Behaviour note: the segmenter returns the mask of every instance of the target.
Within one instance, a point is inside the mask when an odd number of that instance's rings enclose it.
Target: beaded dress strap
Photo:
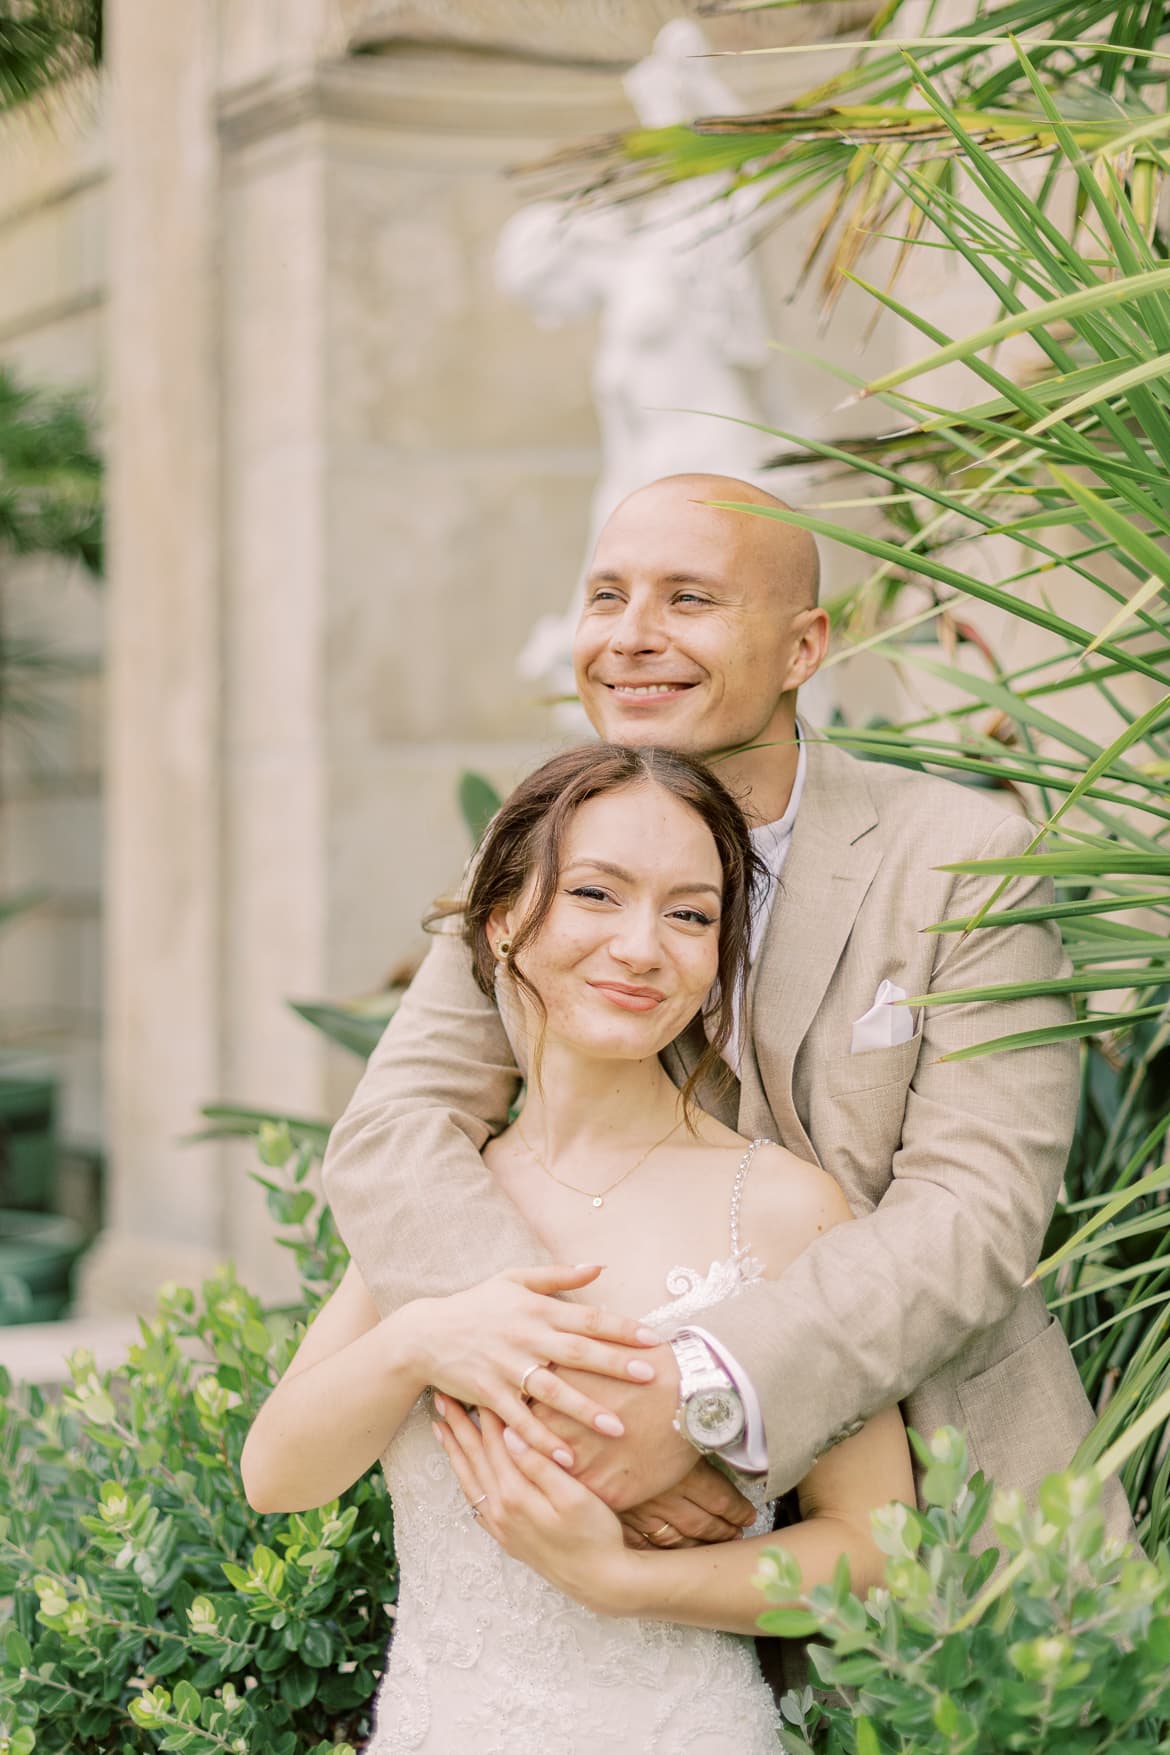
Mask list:
[[[767,1137],[759,1137],[752,1140],[738,1166],[733,1186],[730,1207],[730,1240],[733,1259],[738,1259],[742,1253],[739,1230],[740,1210],[743,1190],[753,1159],[758,1147],[776,1143]]]

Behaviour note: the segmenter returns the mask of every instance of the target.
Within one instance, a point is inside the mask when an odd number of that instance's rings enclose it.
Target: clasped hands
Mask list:
[[[528,1445],[576,1477],[621,1517],[626,1545],[667,1547],[733,1539],[754,1519],[754,1509],[723,1473],[702,1459],[673,1426],[679,1380],[672,1349],[635,1320],[555,1295],[587,1286],[602,1270],[598,1265],[558,1266],[510,1270],[462,1293],[411,1305],[427,1355],[428,1379],[436,1389],[470,1406],[490,1409]]]

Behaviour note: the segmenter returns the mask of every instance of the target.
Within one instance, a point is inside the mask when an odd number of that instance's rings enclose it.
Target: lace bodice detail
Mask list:
[[[400,1592],[389,1664],[377,1696],[375,1726],[365,1755],[453,1755],[473,1748],[477,1755],[646,1755],[776,1755],[778,1718],[750,1639],[667,1623],[600,1617],[565,1596],[529,1568],[509,1557],[474,1519],[430,1427],[429,1400],[420,1399],[382,1458],[394,1504]],[[753,1141],[740,1163],[732,1192],[729,1255],[704,1271],[679,1265],[666,1274],[667,1300],[642,1319],[666,1338],[762,1275],[762,1267],[739,1242],[739,1209],[745,1178],[760,1141]],[[756,1477],[735,1477],[760,1514],[749,1535],[769,1529],[772,1510]]]
[[[757,1148],[772,1141],[756,1139],[749,1146],[738,1166],[731,1195],[729,1219],[730,1256],[721,1261],[713,1261],[705,1274],[692,1267],[674,1266],[666,1273],[665,1284],[670,1298],[641,1319],[649,1326],[660,1329],[665,1337],[677,1332],[702,1312],[763,1277],[763,1264],[747,1253],[740,1240],[740,1219],[743,1189]]]

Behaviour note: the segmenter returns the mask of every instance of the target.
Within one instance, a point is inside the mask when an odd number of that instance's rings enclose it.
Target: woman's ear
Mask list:
[[[514,909],[510,908],[495,907],[490,913],[486,923],[485,930],[489,947],[495,955],[499,955],[499,946],[501,941],[508,942],[513,935],[513,923]]]

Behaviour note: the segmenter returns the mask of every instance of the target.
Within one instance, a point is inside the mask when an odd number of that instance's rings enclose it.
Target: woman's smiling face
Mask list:
[[[539,994],[547,1011],[545,1043],[555,1041],[598,1058],[643,1059],[655,1055],[679,1034],[703,1004],[715,980],[718,966],[722,872],[714,837],[697,813],[660,785],[644,782],[586,800],[570,819],[561,844],[556,895],[538,934],[519,953],[516,965]],[[516,933],[531,902],[536,879],[531,878],[517,902],[488,925],[492,942]]]

